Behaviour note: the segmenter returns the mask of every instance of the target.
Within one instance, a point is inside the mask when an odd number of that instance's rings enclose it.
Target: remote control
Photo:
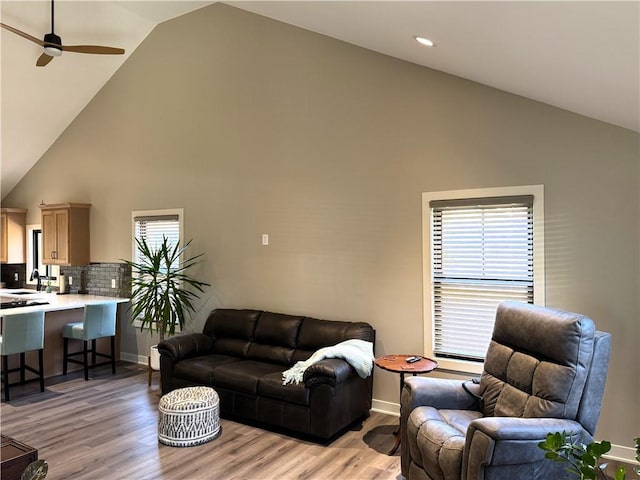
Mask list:
[[[412,357],[408,357],[406,360],[407,363],[414,363],[422,359],[421,358],[420,356],[410,356]]]

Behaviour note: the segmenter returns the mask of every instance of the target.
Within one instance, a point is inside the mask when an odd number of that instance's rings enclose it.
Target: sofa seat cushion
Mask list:
[[[178,378],[189,380],[206,386],[213,385],[214,381],[214,370],[223,365],[240,362],[241,359],[231,356],[215,354],[200,356],[182,360],[175,365],[174,376]]]
[[[305,383],[283,385],[282,372],[275,372],[261,377],[258,382],[258,394],[262,397],[266,397],[291,403],[307,406],[309,405],[309,389],[305,387]]]
[[[407,432],[412,460],[416,463],[434,480],[459,480],[462,475],[462,460],[467,428],[472,421],[483,416],[480,412],[468,410],[439,410],[432,407],[418,407],[410,413],[407,424]]]
[[[261,377],[278,372],[280,375],[284,368],[282,365],[252,360],[242,360],[236,362],[221,366],[215,369],[214,376],[214,385],[253,395],[258,395],[258,382]]]

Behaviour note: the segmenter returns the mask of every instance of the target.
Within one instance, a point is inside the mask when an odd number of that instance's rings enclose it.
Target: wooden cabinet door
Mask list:
[[[42,211],[42,218],[43,264],[64,265],[69,263],[69,211],[65,209],[58,210]]]
[[[42,247],[43,249],[42,254],[43,264],[55,264],[55,258],[57,247],[57,231],[56,210],[42,211]]]
[[[90,261],[90,237],[89,228],[90,224],[89,211],[90,204],[56,204],[42,207],[42,237],[43,247],[42,256],[44,264],[67,266],[68,265],[88,265]]]
[[[7,213],[2,212],[0,216],[0,230],[1,228],[0,237],[0,262],[5,263],[8,261],[8,228]]]
[[[1,219],[0,222],[0,262],[16,264],[19,263],[25,263],[26,245],[26,209],[14,208],[2,208],[0,212]]]
[[[69,263],[69,210],[57,210],[53,213],[55,214],[56,228],[56,248],[55,263],[57,264],[64,265]]]

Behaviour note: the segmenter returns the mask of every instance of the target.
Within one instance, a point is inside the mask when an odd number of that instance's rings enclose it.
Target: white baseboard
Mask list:
[[[603,457],[609,460],[620,461],[637,465],[639,464],[635,461],[635,455],[636,453],[634,448],[617,445],[613,445],[609,453]],[[399,417],[400,408],[398,403],[384,401],[376,399],[372,399],[372,411]]]
[[[381,413],[399,417],[400,415],[400,411],[399,404],[397,403],[382,401],[383,400],[372,399],[372,409],[373,411]]]
[[[148,356],[137,355],[129,353],[123,352],[121,352],[120,357],[121,360],[133,363],[145,365],[148,365]]]
[[[604,458],[611,460],[621,461],[626,463],[630,463],[634,465],[639,465],[635,459],[636,453],[635,448],[612,444],[612,448],[608,454],[604,455]]]

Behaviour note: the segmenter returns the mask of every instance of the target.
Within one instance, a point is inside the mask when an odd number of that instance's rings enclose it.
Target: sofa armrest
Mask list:
[[[348,378],[357,374],[351,365],[343,359],[335,358],[328,358],[319,361],[313,364],[306,369],[303,376],[303,380],[307,388],[317,384],[327,384],[334,386],[343,382]]]
[[[488,467],[497,468],[504,466],[540,463],[541,468],[554,468],[551,462],[545,459],[545,452],[538,447],[539,443],[545,440],[548,433],[559,432],[566,432],[568,437],[577,437],[578,441],[584,441],[586,432],[579,422],[564,419],[544,418],[486,417],[472,421],[467,431],[462,468],[467,473],[465,478],[482,478],[482,470]]]
[[[161,355],[165,356],[175,363],[183,359],[204,355],[212,353],[213,347],[213,339],[205,334],[199,333],[193,333],[173,337],[166,339],[158,344],[158,349]]]

